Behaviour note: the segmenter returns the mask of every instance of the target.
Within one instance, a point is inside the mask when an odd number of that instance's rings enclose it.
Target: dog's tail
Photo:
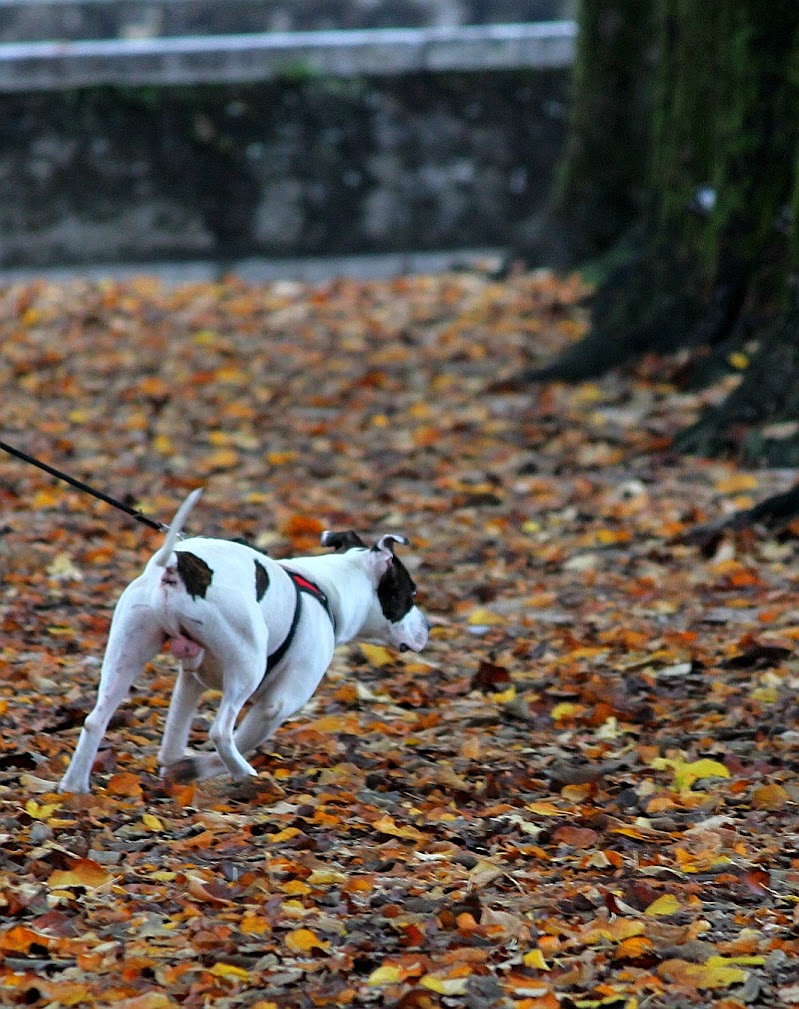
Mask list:
[[[186,519],[202,492],[200,487],[190,493],[178,509],[167,531],[163,545],[153,558],[154,563],[160,567],[166,568]]]

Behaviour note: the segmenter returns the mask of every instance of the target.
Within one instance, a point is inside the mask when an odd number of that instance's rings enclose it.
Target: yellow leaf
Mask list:
[[[582,712],[585,709],[580,705],[569,702],[561,702],[554,706],[551,713],[551,718],[555,721],[564,720]]]
[[[515,685],[511,684],[507,689],[490,695],[490,699],[495,702],[501,704],[506,704],[515,699],[516,695],[516,690]]]
[[[749,359],[748,355],[742,352],[733,352],[728,355],[728,360],[732,366],[738,370],[743,370],[747,368],[749,364]]]
[[[288,827],[276,833],[268,835],[268,840],[272,843],[279,843],[297,836],[301,831],[295,827]]]
[[[665,916],[673,914],[681,909],[681,905],[677,898],[671,894],[664,894],[653,902],[645,909],[644,913],[648,915],[657,916]]]
[[[275,466],[282,465],[293,462],[297,457],[297,453],[292,451],[275,451],[267,453],[266,458],[269,464]]]
[[[25,808],[28,815],[37,820],[45,821],[49,819],[55,811],[60,807],[61,803],[53,803],[41,804],[31,799],[26,802]]]
[[[171,999],[163,992],[148,992],[141,995],[128,998],[114,1000],[114,1005],[122,1009],[175,1009],[178,1004]],[[59,1005],[66,1004],[60,997],[55,1004]],[[72,1003],[75,1004],[86,1004],[82,998],[81,1003]]]
[[[311,886],[325,886],[341,884],[347,880],[347,876],[343,873],[339,871],[331,869],[317,869],[313,870],[307,881]]]
[[[640,935],[645,932],[645,924],[639,920],[618,917],[610,921],[591,927],[585,937],[585,942],[590,945],[605,940],[617,943],[634,936]]]
[[[440,994],[450,996],[466,994],[469,977],[447,978],[442,978],[427,974],[420,978],[419,984],[427,989]]]
[[[35,512],[38,511],[51,509],[57,506],[61,502],[61,497],[55,489],[44,489],[38,491],[33,497],[30,503],[31,510]]]
[[[68,581],[66,580],[81,581],[83,578],[83,573],[77,568],[68,554],[62,552],[58,553],[46,570],[49,577],[57,581]]]
[[[174,444],[168,435],[161,434],[154,437],[152,444],[153,450],[159,454],[167,457],[174,455]]]
[[[314,932],[309,929],[303,928],[299,928],[288,933],[285,940],[287,947],[294,952],[299,953],[306,953],[316,948],[326,951],[331,947],[329,941],[320,940]]]
[[[426,836],[412,826],[402,826],[395,823],[392,817],[387,814],[372,823],[372,827],[379,832],[393,836],[417,840],[424,840]]]
[[[196,333],[193,338],[195,343],[200,346],[215,346],[219,340],[218,334],[210,330],[201,330]]]
[[[73,887],[81,887],[89,889],[93,889],[103,886],[112,880],[112,876],[101,864],[89,859],[77,859],[69,870],[54,870],[47,881],[47,886],[51,889],[59,889]]]
[[[164,826],[161,820],[155,815],[148,813],[144,813],[142,816],[142,823],[150,830],[159,832],[164,830]]]
[[[392,965],[383,965],[372,972],[367,980],[368,986],[382,986],[400,983],[404,978],[404,973],[399,967]]]
[[[355,687],[355,693],[357,700],[369,703],[391,703],[392,699],[388,694],[377,694],[372,691],[361,682],[356,682]]]
[[[479,888],[487,885],[491,882],[504,874],[503,869],[493,863],[486,860],[481,860],[469,870],[469,883],[470,887]]]
[[[387,665],[395,661],[395,656],[386,648],[382,646],[366,643],[360,643],[359,647],[370,664],[379,667]]]
[[[239,461],[239,456],[237,451],[229,447],[223,447],[215,450],[209,453],[203,458],[203,462],[206,469],[229,469],[238,465]]]
[[[773,687],[767,686],[754,688],[750,694],[751,698],[759,703],[769,705],[774,704],[779,700],[780,694],[778,690]]]
[[[209,969],[209,973],[219,977],[232,978],[247,982],[251,979],[248,971],[235,965],[220,962],[215,964]]]
[[[525,808],[538,815],[543,816],[561,816],[566,815],[564,811],[552,803],[544,801],[539,801],[527,804]]]
[[[314,729],[319,732],[331,735],[345,733],[356,734],[360,732],[357,719],[352,714],[342,713],[344,714],[327,715],[313,721],[311,724]]]
[[[239,925],[239,929],[243,934],[252,935],[262,935],[271,930],[269,923],[264,917],[250,913],[245,913]]]
[[[227,385],[245,385],[250,383],[250,375],[242,369],[232,366],[217,369],[215,376],[218,382]]]
[[[536,948],[524,954],[523,959],[524,965],[538,970],[549,971],[550,967],[548,966],[540,949]]]
[[[680,791],[688,789],[698,780],[711,777],[730,778],[730,773],[726,766],[719,762],[708,758],[704,758],[690,763],[684,763],[680,761],[674,761],[674,787]]]
[[[62,626],[48,626],[47,630],[50,635],[56,637],[68,637],[73,636],[75,632],[73,628]]]
[[[724,957],[712,956],[703,965],[678,959],[664,961],[656,970],[659,975],[669,981],[701,989],[728,987],[746,981],[748,973]]]
[[[475,626],[491,626],[505,624],[504,618],[498,614],[486,608],[479,608],[471,612],[468,618],[468,624]]]
[[[757,488],[758,484],[757,478],[751,474],[739,473],[734,473],[726,477],[722,478],[717,481],[715,485],[715,490],[720,493],[727,494],[739,493]]]
[[[286,894],[293,895],[302,895],[310,893],[312,888],[306,882],[296,879],[292,879],[282,885],[282,889]]]

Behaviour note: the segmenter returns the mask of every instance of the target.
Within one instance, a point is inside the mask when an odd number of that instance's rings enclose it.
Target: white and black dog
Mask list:
[[[109,720],[146,664],[168,643],[181,664],[167,716],[159,758],[163,775],[179,780],[205,779],[227,772],[238,782],[257,773],[244,756],[271,736],[275,729],[310,699],[328,667],[335,647],[356,637],[419,652],[428,640],[428,622],[414,601],[416,590],[410,574],[393,552],[394,543],[407,543],[405,536],[385,535],[371,549],[353,532],[322,534],[322,545],[335,548],[335,553],[278,562],[242,543],[201,537],[179,541],[181,529],[201,491],[195,490],[178,509],[162,547],[120,597],[113,616],[95,707],[86,719],[72,760],[60,783],[60,792],[89,792],[92,765]],[[208,734],[217,751],[187,755],[189,732],[200,696],[207,688],[221,691],[221,704]],[[248,700],[251,705],[236,728],[237,718]]]

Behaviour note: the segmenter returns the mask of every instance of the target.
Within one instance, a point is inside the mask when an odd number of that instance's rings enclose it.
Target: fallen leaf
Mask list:
[[[316,934],[311,930],[306,928],[298,928],[287,933],[285,940],[285,944],[292,952],[299,953],[308,953],[315,949],[326,951],[330,949],[330,942],[325,940],[320,940]]]
[[[53,870],[47,881],[47,886],[51,889],[64,889],[74,887],[81,887],[92,889],[104,886],[112,880],[113,876],[101,865],[91,859],[76,859],[68,870]]]
[[[724,988],[746,981],[748,974],[733,962],[729,961],[722,957],[715,956],[700,964],[678,959],[667,960],[658,966],[657,973],[667,981],[702,990]]]
[[[644,914],[652,916],[668,916],[676,913],[681,909],[681,905],[678,899],[672,894],[664,894],[646,907]]]

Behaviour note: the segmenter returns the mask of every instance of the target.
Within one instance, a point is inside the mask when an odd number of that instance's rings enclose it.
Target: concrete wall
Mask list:
[[[269,32],[420,27],[555,20],[573,16],[571,0],[0,0],[0,42],[129,38]]]
[[[573,24],[507,25],[374,31],[104,39],[57,44],[41,41],[0,44],[0,268],[7,270],[98,263],[138,263],[165,260],[209,260],[386,253],[524,244],[526,222],[534,219],[546,196],[564,136]],[[53,17],[75,12],[169,10],[171,16],[204,10],[229,13],[235,6],[266,11],[281,5],[251,0],[81,0],[28,0],[22,5],[0,0],[0,15],[21,7]],[[464,14],[466,0],[391,0],[393,11],[411,9]],[[335,2],[340,11],[378,12],[379,0],[351,0],[351,7]],[[326,5],[297,3],[280,7],[320,15]]]
[[[324,78],[235,87],[103,89],[5,96],[0,100],[0,267],[7,269],[99,262],[137,262],[172,259],[321,255],[507,245],[541,205],[549,186],[564,132],[568,72],[558,71],[417,75],[379,80]]]

